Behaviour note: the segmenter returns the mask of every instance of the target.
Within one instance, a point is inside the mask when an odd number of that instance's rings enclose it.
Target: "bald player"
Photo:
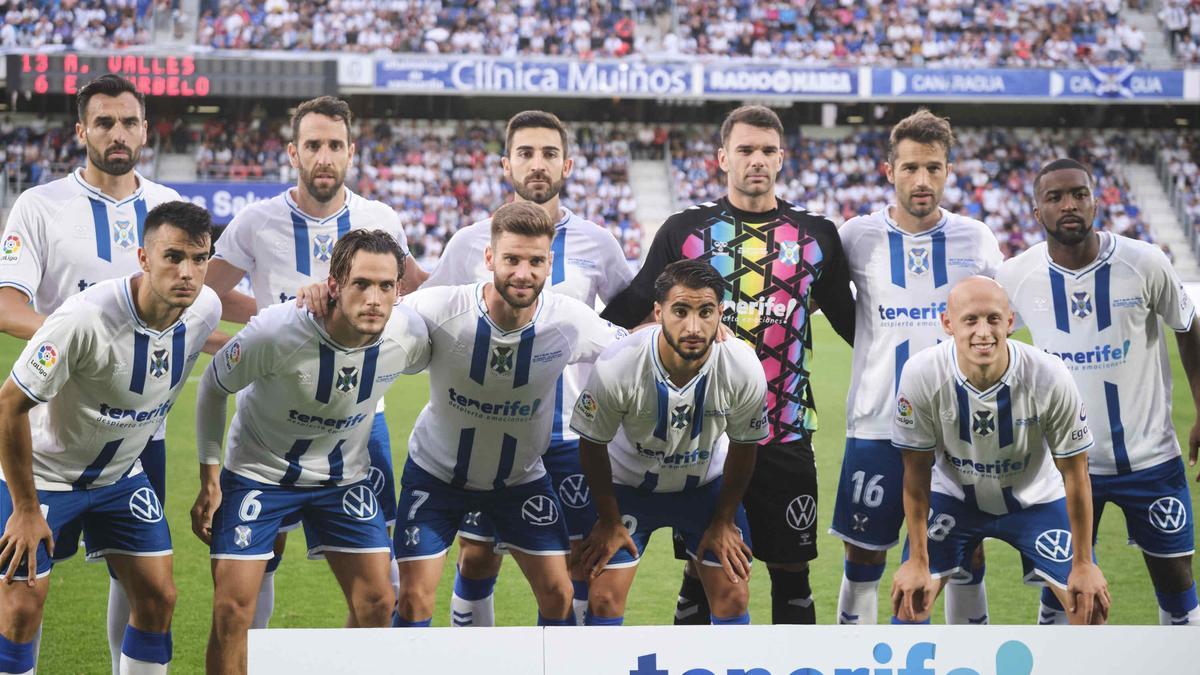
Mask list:
[[[951,576],[969,565],[971,552],[987,537],[1005,541],[1020,551],[1027,584],[1047,585],[1067,609],[1071,624],[1103,624],[1111,604],[1106,581],[1092,557],[1092,504],[1086,452],[1093,444],[1082,399],[1070,373],[1060,360],[1033,347],[1006,339],[1014,324],[1005,290],[992,279],[974,275],[954,286],[941,319],[944,332],[954,338],[920,352],[907,363],[900,378],[893,424],[893,444],[902,451],[905,469],[903,500],[911,554],[895,574],[892,592],[894,623],[928,623],[933,602]]]

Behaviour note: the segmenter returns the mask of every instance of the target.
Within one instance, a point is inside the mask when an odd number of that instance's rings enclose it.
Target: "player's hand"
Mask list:
[[[213,517],[222,500],[222,492],[218,484],[202,484],[200,491],[190,512],[193,532],[204,544],[211,544],[212,536],[212,523]]]
[[[1068,601],[1067,609],[1069,622],[1076,625],[1098,625],[1106,623],[1111,603],[1106,580],[1098,565],[1089,561],[1084,563],[1075,562],[1068,578]]]
[[[939,588],[939,582],[932,577],[927,565],[921,565],[909,559],[903,563],[895,574],[891,592],[893,615],[901,620],[910,622],[921,621],[928,617]]]
[[[639,555],[636,545],[625,526],[620,522],[610,522],[601,520],[596,523],[591,532],[583,541],[571,564],[579,573],[588,575],[589,579],[594,579],[602,573],[606,564],[619,549],[625,549],[636,559]]]
[[[1189,466],[1195,466],[1200,455],[1200,418],[1193,425],[1189,433],[1188,445]],[[1200,483],[1200,474],[1198,474],[1196,480]]]
[[[703,561],[706,552],[712,552],[732,583],[738,583],[749,578],[751,570],[751,549],[746,544],[739,529],[731,522],[713,522],[704,532],[696,552],[697,561]]]
[[[5,568],[3,579],[6,584],[14,583],[18,569],[22,564],[26,565],[27,586],[32,586],[36,584],[37,556],[39,545],[44,542],[49,554],[53,555],[54,544],[52,531],[41,511],[40,505],[35,504],[31,507],[15,509],[7,521],[4,532],[0,539],[0,568]]]
[[[317,319],[324,318],[330,298],[330,293],[327,283],[319,282],[302,287],[297,291],[296,302],[302,308],[307,308]]]

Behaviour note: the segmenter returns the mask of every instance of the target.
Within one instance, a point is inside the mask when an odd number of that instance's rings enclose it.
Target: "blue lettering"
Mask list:
[[[1126,358],[1132,345],[1130,340],[1125,340],[1122,344],[1118,345],[1107,344],[1094,346],[1091,350],[1086,351],[1064,352],[1046,351],[1068,363],[1083,364],[1119,362]]]
[[[335,430],[349,429],[355,427],[366,419],[368,415],[361,413],[356,414],[343,418],[327,418],[321,415],[315,415],[302,413],[293,409],[288,411],[288,419],[293,422],[305,425],[311,425],[329,427]]]
[[[519,400],[513,400],[498,402],[481,401],[461,395],[452,388],[448,392],[450,405],[465,411],[473,408],[483,415],[498,417],[514,417],[529,418],[536,414],[542,402],[541,398],[535,399],[530,405]]]
[[[629,671],[629,675],[669,675],[668,671],[657,668],[657,653],[651,653],[651,654],[639,656],[637,660],[637,669]]]
[[[881,321],[894,321],[899,319],[918,320],[937,320],[946,309],[946,302],[933,302],[923,306],[899,307],[886,307],[879,304],[878,309]]]
[[[937,648],[934,642],[918,642],[909,647],[904,657],[904,665],[898,668],[888,667],[855,666],[837,667],[832,671],[833,675],[938,675],[943,669],[934,667]],[[1025,644],[1019,641],[1012,640],[1001,645],[996,653],[997,675],[1015,675],[1032,672],[1033,654]],[[628,671],[629,675],[672,675],[670,670],[658,668],[656,653],[637,656],[637,668]],[[890,666],[894,653],[887,643],[876,643],[872,653],[876,666]],[[723,675],[772,675],[772,671],[762,667],[726,668]],[[967,667],[956,667],[944,669],[945,675],[980,675],[980,671]],[[718,671],[701,667],[693,667],[682,672],[681,675],[718,675]],[[789,675],[823,675],[822,671],[811,667],[801,667],[791,671]]]

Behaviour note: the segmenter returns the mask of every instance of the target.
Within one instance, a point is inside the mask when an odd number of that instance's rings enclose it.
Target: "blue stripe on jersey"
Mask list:
[[[291,215],[293,228],[295,259],[296,268],[297,272],[306,276],[311,275],[311,263],[309,255],[309,241],[307,221],[301,216],[293,211]]]
[[[894,370],[895,376],[893,386],[893,394],[897,393],[902,370],[909,357],[910,347],[909,340],[904,340],[895,347],[895,366]]]
[[[97,253],[98,257],[108,262],[112,262],[109,218],[106,204],[98,199],[89,197],[93,216]]]
[[[299,463],[300,457],[308,450],[312,443],[312,439],[299,439],[294,442],[292,446],[286,454],[284,458],[288,463],[288,467],[280,481],[280,484],[285,486],[294,485],[300,477],[302,469]]]
[[[552,428],[551,443],[557,443],[563,439],[564,419],[563,411],[564,401],[564,379],[561,374],[556,381],[554,413]]]
[[[1055,316],[1056,327],[1061,331],[1066,333],[1070,333],[1070,328],[1067,301],[1065,287],[1065,280],[1062,274],[1051,267],[1049,273]]]
[[[335,355],[332,349],[322,343],[318,344],[319,352],[319,366],[318,381],[315,398],[318,402],[325,403],[329,403],[333,384],[335,364]]]
[[[149,340],[149,336],[143,333],[134,332],[134,352],[130,385],[130,391],[134,393],[140,394],[144,393],[144,387],[146,376]]]
[[[337,217],[337,234],[339,239],[349,233],[351,227],[349,207],[347,208]]]
[[[1015,513],[1022,510],[1022,506],[1019,501],[1015,498],[1013,488],[1010,486],[1001,488],[1002,496],[1006,509],[1009,513]]]
[[[891,278],[894,285],[902,288],[906,287],[903,238],[901,234],[889,230],[888,235],[890,254]]]
[[[171,387],[172,389],[179,383],[182,378],[187,357],[186,348],[186,328],[185,324],[181,323],[175,327],[172,338]]]
[[[703,428],[704,408],[708,379],[707,374],[697,383],[694,396],[691,435],[691,439],[696,439],[700,435]]]
[[[552,243],[552,269],[550,282],[552,286],[560,283],[565,280],[565,262],[566,258],[565,249],[565,242],[567,235],[566,226],[561,226],[557,228],[555,237]]]
[[[1121,415],[1118,386],[1110,382],[1104,382],[1105,395],[1112,447],[1115,461],[1119,475],[1131,473],[1131,466],[1125,442],[1123,424]]]
[[[513,389],[528,384],[532,359],[532,352],[534,340],[536,332],[534,325],[531,325],[522,332],[519,343],[517,353],[513,383]]]
[[[1096,269],[1095,276],[1095,308],[1098,330],[1103,330],[1109,327],[1111,323],[1110,286],[1111,266],[1108,262]]]
[[[477,322],[477,326],[470,370],[470,379],[483,386],[484,381],[491,338],[491,328],[485,317],[480,316]]]
[[[961,384],[956,382],[955,385],[958,408],[958,418],[959,434],[960,440],[967,443],[971,443],[970,426],[970,421],[971,413],[968,395],[965,388]]]
[[[700,477],[696,475],[688,475],[685,479],[684,490],[690,490],[695,488],[699,486]]]
[[[969,484],[964,484],[962,487],[964,495],[964,503],[973,509],[978,510],[979,508],[975,485]]]
[[[654,432],[654,437],[666,441],[669,412],[669,392],[666,384],[656,379],[657,414],[656,426]]]
[[[644,474],[642,483],[638,486],[637,490],[651,492],[658,486],[659,474],[649,471]]]
[[[997,406],[997,422],[999,438],[999,447],[1003,448],[1012,444],[1014,437],[1011,396],[1011,392],[1008,384],[1001,384],[997,394],[996,402]]]
[[[147,206],[144,198],[139,198],[134,203],[138,241],[139,246],[144,246],[144,230],[147,213]]]
[[[343,476],[344,463],[342,449],[345,439],[340,439],[328,456],[329,468],[329,478],[323,482],[324,485],[332,487],[342,480]]]
[[[366,350],[361,370],[357,402],[361,403],[368,400],[371,396],[373,391],[373,386],[379,353],[379,346],[377,345]]]
[[[474,428],[463,428],[460,433],[459,443],[457,451],[456,460],[453,470],[451,486],[455,488],[461,488],[466,485],[468,478],[468,474],[470,459],[472,453],[475,430]]]
[[[933,273],[935,288],[940,288],[948,283],[948,278],[946,244],[946,236],[944,230],[932,234],[932,257]]]
[[[507,434],[503,434],[500,457],[496,475],[493,483],[494,489],[500,489],[505,486],[505,482],[511,474],[514,465],[517,448],[517,439]]]
[[[115,439],[105,444],[96,459],[86,467],[79,477],[72,484],[73,489],[85,489],[98,478],[104,469],[115,455],[123,439]]]

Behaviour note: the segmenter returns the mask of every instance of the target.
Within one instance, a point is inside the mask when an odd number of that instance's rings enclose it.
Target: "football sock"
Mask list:
[[[537,620],[537,626],[576,626],[574,614],[572,611],[566,618],[557,620],[544,617],[539,610]]]
[[[117,674],[120,670],[122,647],[130,616],[130,608],[127,596],[123,587],[117,579],[111,575],[110,569],[107,617],[107,630],[111,661],[112,673]]]
[[[35,664],[35,655],[34,642],[15,643],[0,635],[0,673],[7,675],[21,675],[34,672]]]
[[[588,599],[589,587],[587,581],[572,580],[573,594],[572,605],[576,621],[576,625],[585,625],[585,618],[588,607]]]
[[[456,627],[477,626],[493,626],[495,622],[494,617],[494,589],[497,578],[493,577],[485,579],[471,579],[462,575],[461,570],[456,570],[454,589],[451,601],[451,625]]]
[[[418,628],[429,627],[431,626],[432,618],[418,621],[407,621],[401,618],[398,613],[393,613],[393,627],[406,628]]]
[[[838,624],[876,624],[878,612],[878,588],[885,569],[885,564],[859,564],[847,560],[844,564],[844,572],[838,602]]]
[[[124,634],[119,675],[165,675],[172,657],[173,646],[171,632],[157,633],[142,631],[129,624]]]
[[[978,625],[988,624],[988,604],[984,579],[986,564],[978,569],[969,570],[970,577],[961,581],[953,580],[945,586],[945,616],[947,624]]]
[[[397,564],[393,557],[390,566],[390,576],[391,584],[394,592],[394,596],[397,600],[399,597],[399,573]]]
[[[931,620],[928,618],[922,621],[905,621],[893,616],[890,621],[891,625],[927,625],[931,623]]]
[[[740,615],[728,618],[720,618],[714,615],[710,615],[712,625],[750,625],[750,615],[748,611]]]
[[[619,626],[623,625],[624,617],[599,617],[594,615],[589,611],[587,611],[582,625],[591,626]]]
[[[1196,587],[1194,583],[1189,589],[1176,593],[1156,593],[1160,610],[1159,613],[1161,625],[1191,625],[1200,626],[1200,602],[1198,602]]]
[[[273,613],[275,595],[274,578],[275,574],[273,570],[268,570],[263,577],[258,594],[254,615],[251,626],[252,629],[266,629]]]
[[[809,571],[795,572],[768,567],[771,582],[772,624],[804,624],[811,625],[816,623],[815,606],[809,581]]]
[[[1051,591],[1049,587],[1043,587],[1041,594],[1040,604],[1038,612],[1038,625],[1064,625],[1068,624],[1067,613],[1055,594]]]
[[[674,618],[674,625],[709,625],[710,610],[707,598],[701,582],[698,577],[688,575],[685,571],[679,593]]]

